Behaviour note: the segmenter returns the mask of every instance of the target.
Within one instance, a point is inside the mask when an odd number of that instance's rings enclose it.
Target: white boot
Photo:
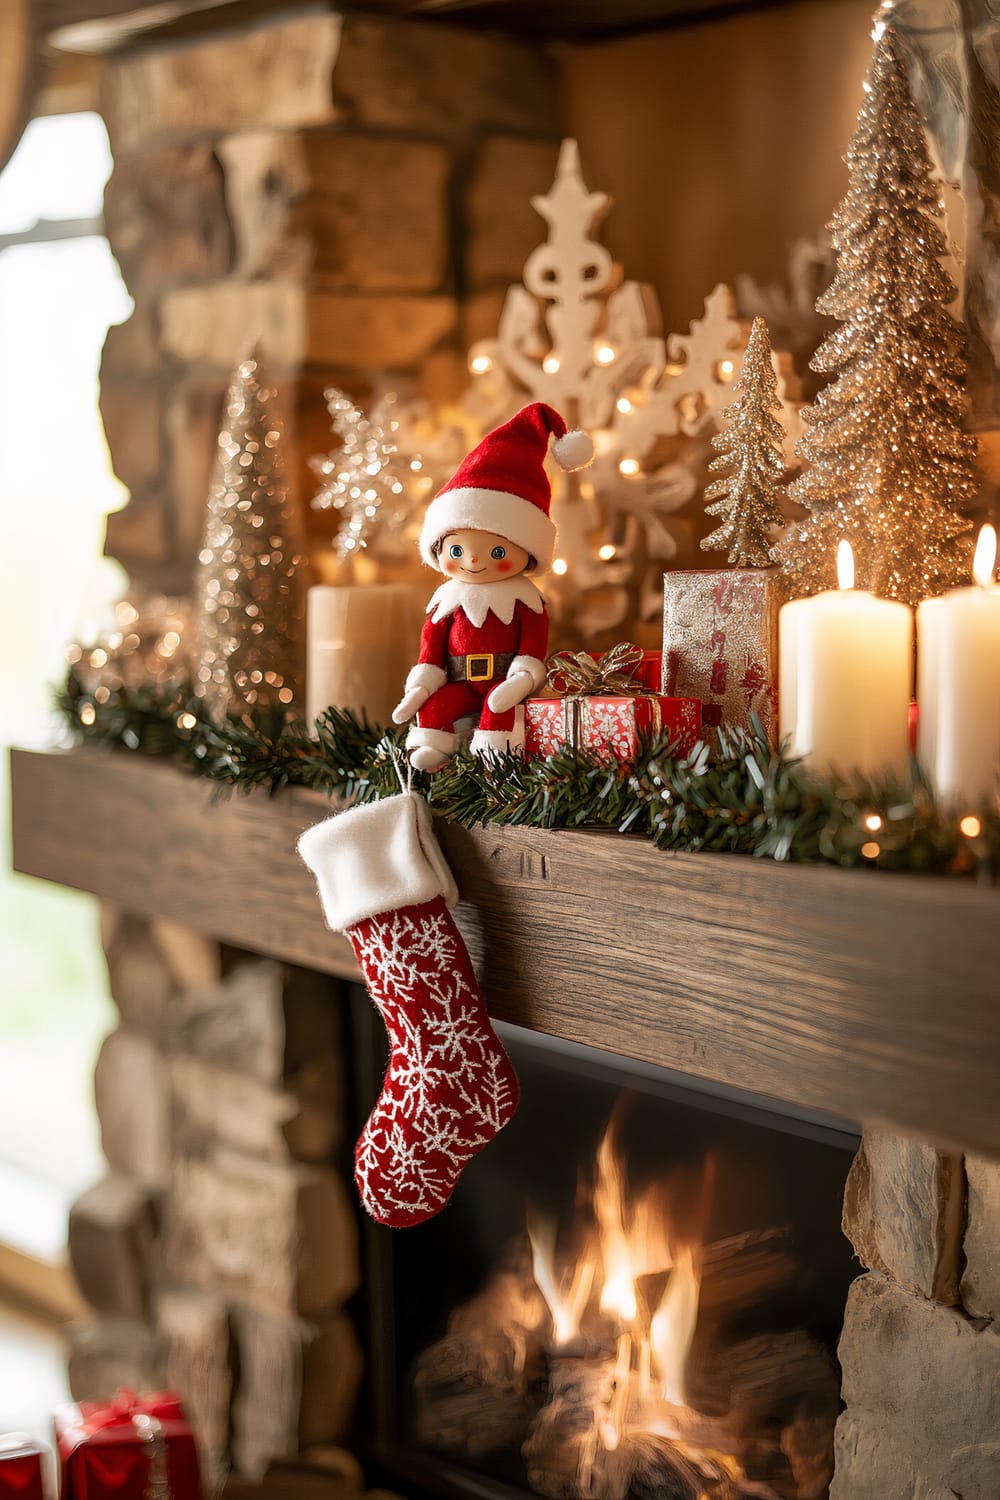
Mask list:
[[[459,745],[459,736],[453,732],[413,726],[408,733],[406,743],[410,763],[415,769],[430,772],[441,769],[456,752]]]
[[[524,732],[523,717],[519,714],[512,729],[506,731],[477,729],[473,734],[470,744],[470,751],[475,757],[484,753],[500,754],[504,752],[522,756],[524,745]]]

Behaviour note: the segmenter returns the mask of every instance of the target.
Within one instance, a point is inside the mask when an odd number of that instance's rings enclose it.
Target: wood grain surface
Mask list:
[[[439,827],[462,894],[458,919],[483,973],[491,1013],[510,1022],[811,1109],[825,1110],[957,1148],[1000,1154],[1000,987],[997,958],[1000,891],[962,880],[771,864],[727,855],[666,855],[638,839],[601,833]],[[94,893],[136,912],[166,916],[226,941],[346,977],[357,977],[349,944],[325,929],[312,879],[295,852],[296,836],[330,809],[324,797],[300,790],[224,798],[176,768],[138,757],[83,749],[61,753],[12,753],[14,859],[20,871]]]

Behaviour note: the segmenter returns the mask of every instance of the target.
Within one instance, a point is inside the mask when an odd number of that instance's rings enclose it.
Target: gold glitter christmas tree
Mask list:
[[[227,716],[257,722],[268,712],[291,715],[303,676],[303,603],[298,519],[282,479],[281,434],[272,410],[273,392],[256,349],[236,367],[226,399],[197,570],[193,630],[193,672],[196,690],[218,720]]]
[[[971,525],[961,511],[975,490],[975,441],[967,430],[965,335],[947,309],[957,290],[939,261],[948,246],[939,222],[944,213],[924,136],[893,27],[880,20],[855,135],[847,153],[850,187],[830,226],[838,258],[835,279],[817,303],[817,310],[844,320],[814,355],[812,369],[837,376],[802,413],[807,426],[797,451],[811,466],[790,487],[790,495],[811,512],[776,549],[788,596],[809,594],[834,585],[837,543],[846,537],[854,548],[859,586],[913,605],[966,579],[968,549],[961,539]]]
[[[728,561],[741,567],[765,567],[771,560],[773,529],[782,525],[778,484],[785,471],[782,457],[783,431],[773,412],[782,410],[766,320],[757,316],[753,323],[742,366],[732,391],[740,398],[724,409],[725,429],[711,440],[719,455],[709,463],[710,471],[723,471],[723,476],[706,487],[704,498],[716,502],[705,507],[708,514],[726,518],[700,545],[704,550],[729,550]]]

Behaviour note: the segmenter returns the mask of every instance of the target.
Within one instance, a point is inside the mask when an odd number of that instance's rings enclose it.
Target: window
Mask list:
[[[109,325],[127,318],[131,304],[101,227],[101,198],[112,165],[106,133],[98,115],[78,114],[33,120],[0,179],[0,731],[1,744],[0,833],[7,845],[6,744],[45,743],[53,734],[52,687],[63,676],[66,642],[103,624],[124,588],[122,570],[101,556],[104,514],[123,505],[127,493],[112,475],[97,404],[100,351]],[[91,1078],[96,1047],[114,1021],[98,938],[96,901],[12,874],[4,865],[0,877],[0,1239],[42,1259],[57,1259],[65,1238],[65,1205],[102,1171],[91,1096]]]

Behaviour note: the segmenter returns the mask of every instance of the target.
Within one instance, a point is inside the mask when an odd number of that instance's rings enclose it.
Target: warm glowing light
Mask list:
[[[608,561],[612,559],[616,556],[617,549],[614,544],[604,544],[598,550],[598,558],[603,561]]]
[[[94,724],[96,717],[96,710],[92,704],[86,703],[79,709],[79,717],[82,724],[89,726]]]
[[[863,857],[867,859],[876,859],[882,851],[878,842],[870,841],[863,844],[860,851]]]
[[[551,571],[558,576],[562,576],[566,574],[568,570],[568,565],[565,559],[561,558],[557,558],[553,560]]]
[[[996,565],[997,551],[997,532],[992,524],[987,523],[981,527],[975,550],[972,572],[975,582],[982,587],[987,587],[992,584]]]
[[[543,359],[542,368],[544,372],[551,375],[558,373],[561,367],[561,363],[559,359],[556,355],[548,355]]]
[[[589,1257],[581,1257],[578,1261],[569,1287],[565,1289],[561,1286],[555,1270],[556,1240],[556,1226],[554,1221],[537,1217],[529,1209],[527,1229],[532,1255],[532,1269],[535,1281],[552,1316],[554,1341],[558,1345],[565,1345],[579,1335],[581,1316],[590,1298],[596,1263]]]
[[[633,409],[633,405],[630,399],[626,396],[620,396],[616,402],[617,411],[622,414],[629,414]]]
[[[638,1312],[635,1282],[638,1271],[634,1258],[635,1238],[629,1232],[628,1217],[624,1196],[625,1185],[623,1167],[615,1152],[613,1134],[609,1127],[602,1140],[597,1155],[597,1174],[594,1195],[594,1212],[600,1230],[604,1272],[604,1279],[599,1302],[601,1312],[615,1316],[627,1323],[634,1321]]]
[[[632,1359],[632,1340],[630,1334],[624,1333],[618,1339],[615,1368],[612,1380],[613,1392],[607,1414],[598,1420],[598,1434],[607,1452],[615,1452],[620,1444],[626,1419],[630,1393],[630,1379]]]
[[[864,825],[867,830],[871,832],[878,832],[882,827],[883,821],[881,816],[877,814],[870,814],[864,818]]]
[[[970,815],[964,817],[960,820],[959,827],[962,834],[968,838],[976,838],[982,833],[982,821],[976,816]]]
[[[842,590],[852,590],[855,585],[855,568],[853,552],[850,543],[845,540],[841,540],[838,545],[837,560],[837,567],[838,587]]]
[[[700,1289],[700,1275],[695,1265],[693,1249],[685,1245],[677,1252],[674,1267],[659,1306],[650,1323],[650,1339],[654,1362],[662,1383],[664,1399],[677,1406],[685,1406],[684,1374],[688,1351],[693,1340],[697,1319]]]
[[[595,359],[597,363],[603,366],[607,366],[613,363],[616,358],[616,350],[611,346],[607,344],[597,345],[595,352]]]
[[[196,727],[197,721],[196,716],[186,710],[179,714],[177,721],[178,727],[184,730],[191,730]]]
[[[472,373],[477,374],[488,373],[492,368],[492,359],[487,354],[480,354],[473,357],[470,362],[470,369]]]
[[[723,382],[727,382],[731,380],[735,371],[735,366],[734,361],[727,359],[720,361],[717,367],[717,378]]]
[[[422,461],[419,457],[415,457],[410,462],[409,466],[412,472],[417,473],[422,469]]]
[[[623,476],[630,477],[639,473],[640,469],[640,464],[638,460],[634,458],[627,457],[620,460],[618,467],[619,471]]]
[[[556,1221],[542,1218],[529,1208],[527,1225],[535,1285],[552,1321],[552,1344],[580,1356],[585,1371],[591,1343],[616,1351],[601,1398],[593,1404],[585,1452],[622,1453],[625,1472],[642,1445],[644,1433],[667,1438],[698,1473],[725,1474],[736,1482],[746,1477],[734,1453],[703,1436],[705,1419],[688,1407],[684,1375],[697,1327],[701,1287],[699,1222],[706,1223],[710,1204],[711,1163],[705,1163],[696,1200],[688,1197],[688,1232],[677,1237],[673,1212],[679,1191],[689,1195],[695,1184],[690,1179],[649,1183],[637,1192],[629,1178],[627,1155],[617,1138],[616,1111],[597,1150],[592,1190],[566,1245],[575,1253],[569,1259],[558,1256]]]
[[[89,657],[89,663],[91,667],[100,668],[106,665],[108,660],[108,653],[102,648],[98,647],[92,651]]]

